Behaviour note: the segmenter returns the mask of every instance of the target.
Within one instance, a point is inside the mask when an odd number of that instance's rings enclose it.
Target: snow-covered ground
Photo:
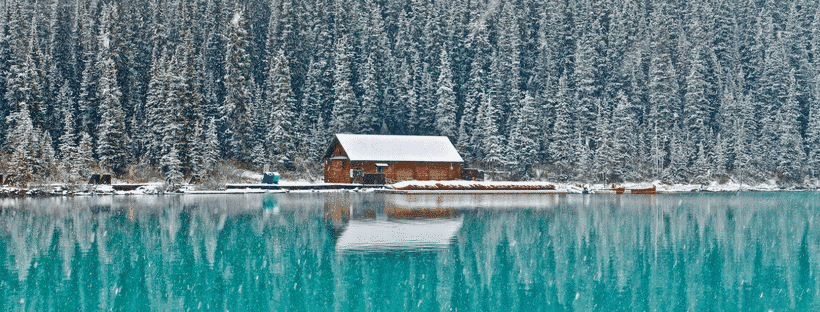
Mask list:
[[[713,181],[709,185],[691,184],[672,184],[674,185],[665,184],[659,181],[636,183],[626,183],[616,184],[616,187],[624,187],[628,189],[633,189],[650,188],[654,185],[658,192],[698,192],[702,191],[713,192],[727,192],[750,191],[779,191],[788,190],[777,185],[774,179],[763,183],[753,184],[744,183],[742,185],[735,182],[730,182],[723,184]],[[611,188],[612,184],[593,184],[588,187],[592,190],[598,190]],[[805,190],[813,191],[817,189],[807,189]]]
[[[660,181],[633,183],[619,183],[614,186],[628,189],[640,189],[656,187],[657,192],[664,193],[709,192],[768,191],[820,191],[817,185],[812,184],[798,188],[792,187],[788,188],[779,186],[774,180],[754,184],[731,182],[723,184],[713,182],[708,185],[690,184],[665,184]],[[401,189],[409,186],[426,187],[434,188],[438,184],[455,187],[468,187],[478,185],[494,188],[509,187],[513,188],[530,186],[535,188],[553,185],[556,191],[565,191],[573,193],[581,193],[583,187],[593,193],[612,188],[612,184],[559,183],[546,181],[404,181],[398,183],[385,185],[386,188]],[[160,182],[140,183],[142,185],[133,191],[115,191],[112,185],[82,185],[70,187],[61,183],[39,185],[23,189],[29,195],[146,195],[163,193],[164,183]],[[341,189],[334,189],[332,185],[340,185],[336,183],[312,182],[304,180],[280,180],[278,184],[282,188],[315,186],[317,189],[289,190],[264,190],[253,187],[259,184],[231,184],[235,186],[244,186],[223,191],[219,190],[205,190],[199,189],[193,185],[183,185],[177,193],[190,194],[230,194],[273,193],[290,192],[294,193],[337,192],[374,192],[373,188]],[[18,196],[21,189],[17,187],[2,186],[0,190],[0,196]],[[253,179],[258,178],[261,182],[261,175],[242,174],[244,178]],[[113,184],[122,184],[119,180]]]
[[[750,191],[788,191],[793,189],[780,187],[774,180],[770,180],[763,183],[751,184],[746,183],[742,184],[731,182],[723,184],[714,181],[708,185],[692,184],[665,184],[660,181],[633,183],[620,183],[613,185],[618,188],[623,187],[627,189],[640,189],[656,187],[657,192],[667,193],[700,192],[727,192]],[[392,188],[401,189],[409,186],[426,187],[434,188],[438,183],[445,186],[462,187],[466,187],[476,185],[491,187],[515,186],[531,186],[536,187],[540,186],[553,185],[559,190],[566,190],[570,191],[577,190],[579,185],[585,186],[588,190],[593,191],[608,189],[612,188],[613,184],[596,184],[570,183],[559,183],[547,181],[529,181],[525,182],[503,181],[406,181],[392,184]],[[816,187],[799,189],[806,191],[818,191]]]

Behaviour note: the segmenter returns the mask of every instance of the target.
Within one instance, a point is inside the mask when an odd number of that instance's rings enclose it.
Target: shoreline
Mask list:
[[[227,183],[225,189],[219,190],[196,189],[194,185],[185,185],[176,191],[166,192],[160,189],[165,185],[161,182],[139,183],[119,183],[107,185],[84,184],[80,185],[52,184],[43,184],[25,188],[6,186],[0,187],[0,198],[48,197],[59,196],[149,195],[200,195],[204,194],[223,195],[334,192],[370,192],[386,194],[436,194],[440,195],[459,194],[487,195],[492,194],[582,194],[585,189],[588,194],[603,195],[630,195],[614,193],[612,185],[599,184],[583,185],[583,189],[576,184],[544,182],[496,181],[406,181],[393,184],[373,185],[326,183],[314,183],[302,181],[283,181],[279,184]],[[820,189],[808,185],[787,187],[781,187],[770,181],[756,185],[740,184],[735,183],[702,185],[682,184],[669,185],[656,182],[650,182],[615,184],[615,188],[642,189],[656,187],[654,194],[736,193],[771,192],[816,192]]]

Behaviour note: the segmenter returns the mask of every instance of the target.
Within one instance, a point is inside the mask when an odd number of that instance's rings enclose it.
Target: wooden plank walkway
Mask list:
[[[374,190],[375,193],[394,194],[429,194],[434,195],[457,194],[473,195],[496,194],[573,194],[572,192],[565,190],[404,190],[382,189]]]

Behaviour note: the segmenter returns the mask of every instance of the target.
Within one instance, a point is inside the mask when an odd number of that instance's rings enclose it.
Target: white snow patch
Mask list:
[[[241,13],[236,11],[231,22],[234,27],[238,27],[241,17]]]
[[[249,171],[244,171],[239,175],[243,178],[246,178],[260,181],[260,183],[263,177],[263,174],[257,172]]]

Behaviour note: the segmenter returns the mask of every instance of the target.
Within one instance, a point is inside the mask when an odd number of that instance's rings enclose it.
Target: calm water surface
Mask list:
[[[344,193],[309,194],[134,196],[0,200],[0,310],[151,310],[413,311],[656,311],[820,311],[820,195],[813,193],[772,193],[672,195],[589,195],[417,196]]]

